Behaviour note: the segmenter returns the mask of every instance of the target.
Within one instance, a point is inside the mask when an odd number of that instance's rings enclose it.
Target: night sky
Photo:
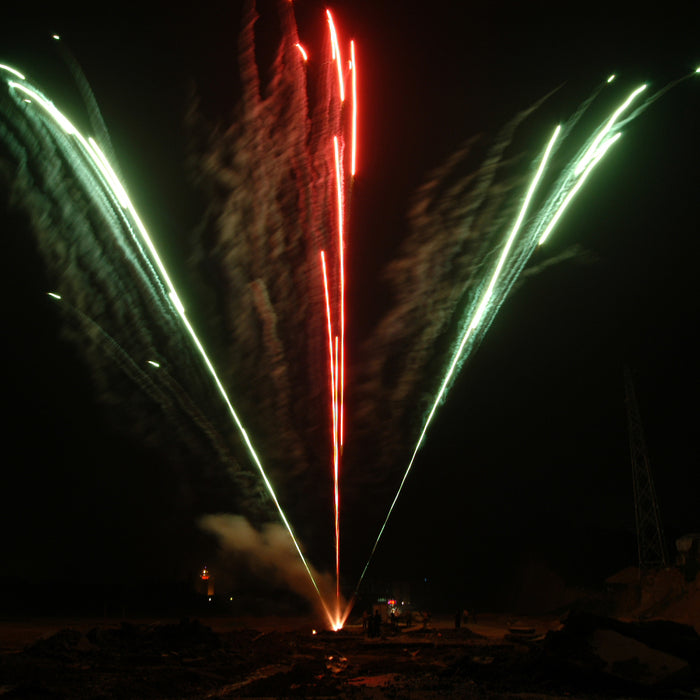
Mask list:
[[[477,352],[467,363],[428,433],[367,579],[428,581],[445,600],[462,596],[483,607],[512,604],[529,573],[548,571],[570,585],[589,584],[637,561],[623,366],[632,370],[665,532],[671,550],[676,536],[700,530],[700,481],[695,445],[698,414],[697,291],[700,77],[676,86],[635,121],[563,218],[548,253],[536,252]],[[641,81],[658,89],[700,66],[699,13],[672,2],[653,10],[586,7],[579,16],[555,3],[433,4],[336,1],[330,6],[345,36],[356,38],[361,76],[361,145],[349,235],[350,367],[359,375],[363,344],[393,300],[381,270],[399,253],[411,193],[462,141],[477,133],[488,143],[511,117],[557,87],[559,91],[528,121],[523,133],[542,145],[556,122],[569,117],[610,72],[621,76],[620,98]],[[129,426],[129,394],[114,386],[114,404],[99,403],[79,350],[63,339],[41,260],[21,212],[11,212],[3,195],[4,402],[2,487],[0,491],[0,580],[182,580],[213,557],[213,544],[194,524],[197,514],[225,511],[229,490],[178,446],[177,428],[164,425],[155,438]],[[68,111],[80,109],[77,92],[49,37],[58,32],[81,64],[104,116],[135,206],[152,231],[195,322],[205,318],[211,291],[191,262],[190,234],[200,223],[205,203],[191,180],[192,139],[184,120],[197,95],[200,113],[219,123],[229,118],[240,90],[236,46],[242,3],[201,2],[185,10],[162,2],[104,13],[69,3],[39,11],[5,10],[0,31],[0,60],[22,70]],[[391,499],[388,490],[377,487],[370,447],[349,467],[352,488],[343,522],[345,586],[355,583]],[[319,568],[331,568],[329,501],[297,509],[295,523]],[[299,36],[310,46],[322,30],[322,4],[298,1]],[[260,56],[275,46],[274,2],[260,4]],[[393,469],[400,475],[418,436],[405,435],[407,453]],[[204,337],[216,339],[216,331],[199,321]],[[561,263],[545,264],[575,246]]]

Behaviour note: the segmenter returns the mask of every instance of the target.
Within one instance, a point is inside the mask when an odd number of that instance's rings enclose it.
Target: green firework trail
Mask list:
[[[588,137],[572,158],[558,168],[554,165],[557,153],[566,139],[579,137],[575,127],[603,88],[615,81],[613,75],[580,107],[567,123],[556,127],[541,154],[533,163],[531,179],[519,201],[507,209],[514,212],[512,219],[497,221],[487,240],[487,247],[481,253],[470,256],[471,275],[460,284],[468,287],[468,298],[462,307],[457,336],[437,389],[428,402],[414,447],[356,586],[357,592],[379,543],[440,405],[445,401],[449,391],[461,369],[482,341],[498,312],[535,250],[546,243],[589,178],[622,136],[622,129],[676,84],[695,75],[696,71],[671,83],[643,101],[648,85],[641,85],[632,90]],[[500,161],[504,147],[526,113],[519,116],[506,128],[487,158],[487,163],[477,178],[471,194],[475,210],[483,207],[493,183],[493,170],[487,164]],[[467,208],[467,216],[450,223],[454,228],[469,233],[470,221],[476,218],[472,210]],[[399,320],[390,318],[385,327],[391,331],[399,326]],[[434,336],[444,330],[444,321],[435,323]],[[454,298],[453,305],[459,315],[458,300]],[[435,314],[439,318],[449,318],[449,314]]]
[[[45,242],[56,253],[55,268],[61,270],[64,263],[75,266],[77,260],[92,260],[90,288],[121,302],[114,308],[105,301],[100,309],[99,294],[89,312],[67,312],[96,347],[106,348],[110,358],[121,358],[118,365],[161,405],[197,425],[218,443],[222,460],[228,461],[229,441],[220,437],[226,416],[208,420],[197,407],[212,382],[174,290],[147,241],[140,234],[139,222],[132,218],[113,170],[95,143],[67,132],[58,116],[52,127],[36,107],[51,115],[51,109],[42,106],[40,93],[20,95],[22,77],[8,72],[7,79],[16,83],[6,95],[8,114],[16,115],[0,125],[4,130],[1,139],[21,162],[39,144],[58,156],[46,158],[46,168],[63,171],[45,175],[48,187],[40,188],[44,196],[54,197],[72,221],[78,222],[69,240]],[[579,112],[559,131],[548,150],[542,143],[540,157],[533,161],[533,172],[542,168],[542,175],[523,190],[521,208],[505,207],[512,216],[493,217],[494,227],[477,220],[471,228],[480,233],[469,257],[468,295],[453,273],[449,282],[459,318],[455,344],[426,410],[420,435],[399,491],[426,437],[435,412],[448,393],[457,374],[483,338],[500,307],[541,239],[543,243],[566,215],[567,208],[619,138],[621,127],[654,100],[642,101],[646,93],[632,94],[630,103],[603,133],[612,116],[602,123],[565,169],[556,160],[563,140],[577,137],[572,132]],[[486,167],[475,186],[478,219],[493,200],[497,184]],[[267,292],[274,287],[258,273],[253,288],[257,305],[270,317],[277,308],[277,300]],[[61,288],[65,309],[80,295],[67,281]],[[251,257],[270,247],[263,231],[254,230],[259,239]],[[266,159],[267,140],[256,140],[254,158]],[[60,179],[75,182],[77,177],[81,185],[47,192]],[[292,210],[305,208],[302,197],[290,197]],[[25,172],[27,188],[31,189],[36,172]],[[450,206],[454,209],[463,191],[453,191]],[[153,328],[144,327],[143,318],[159,318]],[[421,328],[426,318],[417,316],[410,327]],[[199,377],[200,393],[192,388],[192,376]],[[127,331],[130,344],[115,341]],[[78,243],[83,220],[87,237]],[[109,229],[110,236],[94,235],[94,231]],[[250,268],[269,268],[258,259]],[[453,255],[446,249],[444,253],[447,268]],[[269,324],[270,336],[277,334],[277,324]],[[410,392],[403,394],[403,403],[412,403]],[[277,241],[275,252],[288,249]],[[491,153],[500,159],[498,143]],[[181,373],[171,359],[177,355]],[[460,219],[460,213],[451,211],[452,219]],[[250,473],[241,467],[237,477]],[[65,141],[79,142],[66,148]],[[110,320],[112,307],[118,314]],[[467,225],[464,239],[471,234]],[[240,228],[246,229],[245,216]]]
[[[168,273],[150,236],[111,164],[95,140],[85,136],[44,94],[16,69],[0,63],[0,70],[7,86],[2,112],[9,117],[1,126],[0,138],[20,165],[17,187],[22,188],[22,177],[27,178],[26,188],[38,173],[21,172],[21,166],[33,160],[28,154],[33,145],[39,144],[39,152],[32,154],[43,177],[50,182],[57,177],[52,169],[61,169],[60,181],[71,183],[87,201],[72,203],[87,212],[89,235],[81,235],[78,211],[73,212],[68,230],[73,239],[64,241],[66,254],[74,257],[76,265],[108,278],[97,284],[91,279],[92,293],[108,288],[111,300],[120,299],[120,307],[115,309],[120,333],[139,340],[140,361],[132,359],[136,349],[126,352],[102,326],[96,317],[70,305],[79,294],[67,284],[51,296],[60,304],[68,304],[84,329],[93,330],[92,335],[124,369],[129,366],[129,374],[139,380],[146,393],[157,397],[161,406],[167,406],[166,394],[172,393],[177,382],[166,377],[157,392],[147,371],[163,372],[166,353],[144,327],[143,319],[157,319],[156,325],[177,343],[177,351],[170,345],[174,357],[191,371],[198,365],[206,370],[228,411],[230,417],[278,512],[321,603],[326,608],[319,587],[258,455],[206,351],[192,326]],[[201,416],[188,396],[179,389],[173,394],[180,399],[180,407],[201,424]],[[51,196],[62,199],[60,189],[53,188]],[[50,202],[45,213],[50,216],[54,213]],[[107,259],[116,261],[114,268],[106,263]],[[61,205],[72,204],[64,199]],[[208,433],[208,424],[201,426]]]

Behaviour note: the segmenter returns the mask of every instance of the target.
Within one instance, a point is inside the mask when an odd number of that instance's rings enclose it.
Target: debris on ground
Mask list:
[[[235,698],[409,698],[423,700],[441,697],[460,697],[469,699],[544,700],[566,697],[573,700],[692,697],[700,686],[700,636],[689,626],[664,621],[632,623],[590,615],[572,614],[564,622],[547,628],[527,622],[502,626],[499,636],[481,624],[477,630],[438,628],[432,623],[383,638],[365,638],[359,625],[336,633],[314,633],[309,629],[281,630],[238,628],[213,628],[195,619],[169,623],[96,625],[82,630],[65,627],[27,645],[24,649],[0,654],[0,700],[15,698],[47,698],[82,699],[139,698],[143,700]]]

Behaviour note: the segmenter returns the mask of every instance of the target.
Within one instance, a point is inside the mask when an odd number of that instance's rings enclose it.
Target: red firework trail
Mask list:
[[[321,251],[321,257],[325,297],[328,334],[330,379],[333,446],[335,519],[336,565],[336,596],[339,601],[340,594],[339,585],[339,483],[338,477],[339,473],[338,416],[337,387],[337,336],[335,336],[335,349],[334,349],[327,268],[325,260],[325,251]]]
[[[303,46],[299,43],[295,43],[296,46],[300,52],[304,61],[308,61],[308,55],[306,51]]]
[[[332,16],[330,10],[326,10],[328,20],[332,50],[332,60],[336,61],[338,73],[339,94],[342,103],[345,99],[344,81],[340,49]]]
[[[332,402],[332,419],[334,443],[334,449],[337,449],[337,444],[335,440],[337,433],[336,427],[337,421],[337,413],[336,390],[334,364],[334,356],[332,324],[328,278],[325,256],[325,251],[321,251],[321,257],[325,297],[328,333],[329,351],[330,383]]]
[[[344,204],[342,168],[339,150],[338,136],[334,136],[334,149],[337,191],[338,227],[338,239],[340,287],[340,363],[339,389],[337,393],[339,404],[339,443],[342,448],[343,442],[344,369],[345,308],[344,310],[345,293],[344,248],[344,223],[343,208]]]
[[[349,611],[341,611],[340,576],[340,477],[345,428],[344,423],[345,363],[345,305],[346,289],[345,256],[348,191],[356,171],[357,133],[357,84],[355,46],[352,40],[349,45],[349,59],[343,63],[338,34],[331,11],[326,10],[326,14],[330,49],[330,59],[322,59],[330,72],[328,76],[331,87],[328,136],[328,150],[325,156],[329,176],[322,216],[327,218],[331,230],[322,244],[324,249],[320,251],[322,280],[324,293],[328,354],[328,367],[332,453],[336,590],[336,612],[332,625],[336,630],[342,627]],[[309,55],[300,43],[295,43],[304,63],[309,63]],[[329,206],[328,202],[335,202],[334,210]]]
[[[341,127],[333,137],[332,145],[334,158],[337,218],[337,289],[331,294],[325,252],[321,253],[328,330],[330,391],[332,427],[334,492],[334,508],[337,626],[343,626],[340,606],[340,472],[344,433],[345,354],[345,295],[346,284],[345,269],[345,245],[346,169],[353,178],[356,170],[357,127],[357,90],[355,46],[350,42],[350,59],[348,63],[352,102],[349,119],[339,120],[342,125],[349,121],[350,133],[350,162],[348,167],[344,164],[345,142]],[[326,10],[331,49],[331,60],[335,63],[338,79],[338,96],[341,111],[344,107],[346,79],[337,32],[331,12]]]
[[[352,74],[352,138],[351,161],[351,176],[354,177],[356,172],[356,155],[357,133],[357,71],[356,64],[354,40],[351,40],[350,45],[351,58],[350,67]]]

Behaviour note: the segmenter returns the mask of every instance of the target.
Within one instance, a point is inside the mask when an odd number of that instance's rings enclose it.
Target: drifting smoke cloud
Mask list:
[[[232,555],[236,558],[238,564],[244,564],[261,580],[286,586],[311,604],[321,618],[325,619],[318,595],[311,584],[309,577],[284,527],[277,523],[265,523],[257,530],[243,516],[227,514],[213,514],[200,518],[199,525],[203,530],[212,534],[217,538],[224,562],[229,561]],[[311,570],[325,600],[331,600],[335,593],[335,583],[332,576]]]
[[[374,460],[381,468],[373,470],[378,486],[396,487],[396,472],[405,466],[406,452],[414,446],[405,435],[418,436],[420,423],[436,394],[443,370],[449,360],[451,344],[458,340],[463,314],[473,303],[487,268],[497,256],[504,229],[513,219],[529,172],[522,172],[524,157],[509,155],[518,129],[547,99],[549,94],[531,107],[519,113],[501,130],[476,171],[471,164],[480,143],[479,137],[470,139],[434,170],[415,194],[408,215],[409,232],[396,258],[387,266],[386,279],[392,291],[392,304],[364,346],[358,422],[358,429],[376,446]]]
[[[270,65],[259,67],[255,41],[255,2],[247,2],[239,44],[242,90],[240,103],[232,123],[211,127],[194,107],[188,119],[195,135],[190,158],[196,181],[208,204],[193,243],[193,261],[213,290],[215,305],[210,317],[198,323],[216,331],[215,361],[301,539],[329,555],[331,534],[331,437],[328,395],[326,315],[319,251],[337,259],[335,169],[332,139],[348,117],[332,87],[336,78],[332,61],[303,64],[291,2],[278,3],[282,39]],[[174,426],[183,445],[200,461],[200,471],[188,478],[219,506],[222,500],[241,516],[207,515],[201,527],[217,535],[225,548],[244,554],[253,567],[275,568],[279,577],[299,592],[308,591],[309,580],[283,528],[267,524],[274,511],[261,497],[261,482],[159,281],[139,251],[118,210],[67,143],[66,136],[24,107],[20,95],[3,89],[0,106],[0,178],[8,207],[24,213],[55,289],[64,297],[56,306],[66,318],[65,334],[80,350],[113,417],[161,448],[170,443]],[[503,233],[520,205],[530,160],[510,153],[522,122],[541,106],[541,101],[508,122],[476,170],[471,165],[479,140],[467,140],[418,190],[409,214],[409,231],[399,255],[386,271],[395,302],[357,355],[362,381],[354,386],[353,440],[345,455],[353,464],[343,483],[363,487],[376,480],[391,489],[424,416],[463,327],[465,310],[472,309],[486,271],[498,256]],[[511,289],[531,253],[529,249],[511,264],[500,299]],[[471,342],[474,350],[489,327],[484,323]],[[589,107],[589,99],[567,124],[571,127]],[[330,287],[338,289],[338,269],[331,266]],[[156,372],[147,361],[161,364]],[[318,527],[323,516],[329,528]]]
[[[506,127],[477,173],[462,178],[455,170],[463,155],[457,152],[420,190],[410,216],[412,230],[397,261],[390,265],[388,277],[395,292],[396,304],[381,323],[368,345],[374,363],[369,363],[364,395],[387,396],[379,422],[383,431],[378,452],[382,475],[396,472],[396,455],[411,455],[372,550],[371,559],[434,416],[463,365],[476,350],[537,247],[547,239],[568,206],[600,160],[621,135],[621,129],[668,90],[668,86],[643,101],[635,102],[648,86],[638,86],[601,121],[597,117],[587,138],[562,149],[562,144],[603,89],[603,83],[566,123],[558,125],[538,159],[533,161],[527,189],[524,179],[510,176],[516,169],[504,155],[521,123],[539,104],[515,117]],[[405,448],[403,435],[419,434],[418,441]],[[530,269],[530,275],[555,262],[551,259]],[[507,164],[509,175],[505,180],[500,172]],[[693,76],[689,74],[669,85],[674,85]],[[445,348],[445,337],[453,345]],[[552,172],[545,176],[548,164]]]
[[[259,66],[255,42],[255,24],[260,21],[253,2],[247,2],[239,42],[239,55],[242,87],[241,100],[230,125],[210,126],[195,107],[190,114],[191,131],[196,135],[192,150],[192,165],[197,184],[208,205],[194,243],[196,264],[211,278],[216,289],[215,312],[208,325],[220,328],[219,342],[225,375],[273,482],[304,541],[319,539],[318,514],[331,524],[332,482],[332,453],[325,298],[320,253],[324,249],[328,259],[338,259],[335,161],[332,138],[348,118],[337,95],[335,66],[329,60],[305,63],[296,45],[299,40],[291,3],[278,3],[281,33],[278,47],[270,66]],[[338,289],[339,272],[331,265],[329,285]],[[323,552],[330,551],[321,536]]]
[[[63,131],[46,119],[40,107],[28,108],[18,91],[3,89],[0,94],[0,181],[3,210],[14,213],[13,224],[20,227],[13,235],[33,234],[40,260],[32,261],[44,267],[51,288],[33,290],[38,295],[58,291],[61,300],[45,299],[63,319],[62,331],[65,341],[77,348],[110,424],[136,437],[142,444],[155,448],[174,465],[190,464],[178,474],[195,510],[222,497],[253,517],[262,517],[268,506],[261,503],[259,482],[231,435],[230,422],[219,402],[212,400],[211,382],[151,266],[145,258],[118,207],[109,199],[94,172]],[[197,472],[193,472],[195,455],[200,462]]]
[[[331,491],[326,329],[318,251],[334,251],[335,173],[329,138],[345,116],[333,99],[333,63],[321,68],[304,65],[296,44],[298,37],[290,3],[279,3],[281,42],[270,67],[259,67],[253,29],[259,19],[251,1],[247,6],[239,42],[243,93],[233,122],[225,128],[206,125],[196,109],[189,115],[193,133],[202,135],[193,147],[192,166],[209,207],[196,239],[196,263],[216,280],[216,315],[208,325],[221,328],[220,344],[225,350],[229,386],[235,386],[243,415],[249,418],[255,442],[261,445],[274,482],[292,509],[292,521],[303,528],[315,522],[314,530],[302,530],[302,540],[319,539],[319,518],[327,517]],[[513,177],[511,167],[524,159],[506,155],[520,125],[544,103],[544,98],[506,124],[477,171],[464,172],[479,143],[471,138],[432,174],[416,195],[409,215],[410,232],[396,260],[389,267],[386,274],[394,293],[394,304],[359,353],[354,374],[361,378],[352,388],[353,436],[346,446],[342,479],[346,497],[359,498],[366,486],[393,488],[407,445],[405,436],[414,434],[436,388],[435,384],[483,269],[494,257],[495,242],[515,210],[527,173]],[[329,499],[319,496],[319,480]],[[270,76],[265,85],[260,77],[263,71]]]
[[[221,329],[215,361],[284,505],[292,504],[292,518],[305,541],[318,534],[317,512],[322,511],[331,525],[330,420],[327,397],[325,307],[319,251],[338,257],[334,226],[335,167],[331,136],[347,118],[332,87],[335,70],[324,63],[307,70],[295,45],[298,35],[289,3],[278,3],[283,39],[263,84],[258,67],[254,37],[255,4],[248,2],[240,39],[242,96],[234,124],[224,128],[206,129],[207,135],[192,151],[195,175],[208,203],[192,256],[214,291],[218,314],[209,320],[212,328]],[[79,351],[112,424],[168,454],[173,461],[198,460],[197,473],[180,474],[199,495],[197,507],[220,508],[225,504],[258,525],[273,517],[274,510],[202,363],[167,298],[167,292],[146,259],[115,202],[110,200],[67,134],[44,118],[40,108],[25,108],[18,91],[3,89],[0,108],[0,178],[7,208],[20,213],[34,237],[53,289],[62,296],[55,309],[65,318],[64,335]],[[102,132],[101,116],[73,58],[68,60],[87,102],[90,121]],[[330,284],[337,289],[339,272],[331,267]],[[192,115],[193,130],[201,134],[202,120]],[[328,543],[317,537],[318,547],[328,555]],[[313,488],[316,497],[310,503],[301,498]],[[318,496],[327,487],[328,500]]]
[[[205,325],[218,330],[215,361],[300,537],[328,556],[331,519],[331,454],[325,304],[319,252],[337,257],[335,165],[331,139],[348,117],[335,94],[335,68],[330,61],[306,65],[296,47],[298,37],[291,3],[278,3],[281,37],[271,65],[259,67],[255,44],[256,4],[247,2],[239,43],[242,93],[232,124],[211,128],[193,107],[189,121],[195,135],[191,163],[208,208],[193,242],[194,262],[212,286],[215,312]],[[185,445],[199,471],[184,478],[201,493],[200,504],[225,502],[260,528],[274,513],[262,496],[261,484],[191,344],[119,214],[59,132],[23,108],[15,94],[3,92],[0,164],[9,206],[26,213],[49,275],[63,299],[56,306],[65,315],[65,336],[80,349],[113,422],[130,428],[139,438],[164,449],[176,428],[179,437],[173,453]],[[379,472],[389,481],[402,446],[397,437],[413,433],[435,387],[429,384],[444,361],[447,337],[451,338],[483,264],[493,255],[494,239],[513,212],[512,194],[523,180],[503,175],[514,163],[505,155],[516,130],[537,105],[514,118],[504,129],[479,169],[464,176],[464,164],[478,144],[471,139],[434,173],[417,194],[409,216],[411,232],[387,275],[396,293],[395,304],[362,351],[358,364],[365,369],[356,416],[350,417],[359,437],[383,446],[365,462],[372,468],[350,469],[346,482],[365,485]],[[87,101],[91,121],[103,132],[101,116],[73,58],[69,60]],[[264,562],[272,530],[265,528],[251,553],[259,551]],[[236,520],[225,539],[243,533],[249,542],[254,536]],[[338,270],[330,266],[330,287],[338,288]],[[318,527],[324,517],[329,527]]]

